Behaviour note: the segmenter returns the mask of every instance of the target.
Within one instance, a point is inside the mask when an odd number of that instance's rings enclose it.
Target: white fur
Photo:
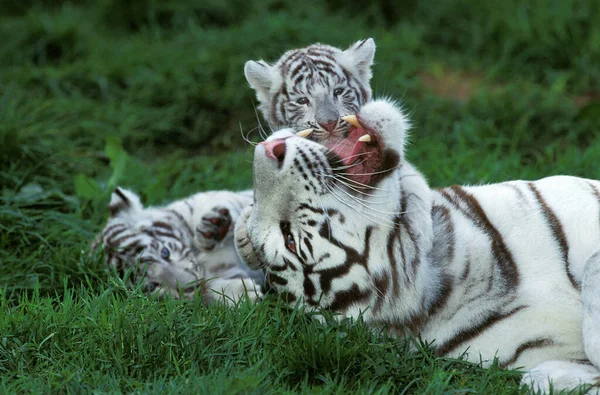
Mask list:
[[[292,127],[297,130],[309,128],[319,129],[327,134],[322,125],[337,121],[334,131],[342,130],[346,125],[339,118],[357,110],[359,106],[371,98],[370,80],[372,76],[371,70],[375,53],[375,42],[370,38],[355,43],[343,51],[334,47],[317,43],[304,48],[291,50],[283,54],[277,62],[270,64],[263,60],[246,62],[244,69],[245,76],[249,84],[255,91],[260,104],[258,108],[273,130],[285,127]],[[328,67],[315,74],[314,67],[326,62]],[[344,93],[338,97],[333,95],[334,89],[344,87]],[[299,98],[306,98],[309,102],[305,104],[296,103]],[[306,77],[299,80],[297,74]]]
[[[233,225],[243,209],[252,202],[252,192],[211,191],[198,193],[165,206],[144,208],[139,197],[134,192],[118,187],[112,195],[109,205],[112,215],[105,227],[101,240],[107,249],[107,263],[114,266],[126,264],[132,271],[137,281],[142,281],[148,286],[152,285],[151,291],[162,295],[167,294],[178,297],[181,289],[200,282],[204,282],[204,299],[207,304],[222,300],[228,303],[234,303],[246,294],[252,301],[262,296],[260,286],[263,276],[258,272],[252,272],[241,262],[235,250],[232,231],[228,232],[222,240],[218,241],[204,237],[201,231],[213,231],[212,227],[206,228],[206,219],[217,215],[219,209],[225,208],[229,211]],[[139,255],[128,251],[127,247],[135,244],[145,246]],[[163,248],[167,248],[170,253],[169,259],[162,259],[160,253]],[[196,296],[196,289],[183,292],[185,297],[192,298]],[[169,224],[173,230],[161,228],[161,223]],[[160,232],[175,235],[165,237]],[[124,241],[114,244],[120,238]],[[139,262],[150,262],[145,264]]]
[[[423,176],[404,159],[404,142],[409,124],[395,103],[380,99],[365,105],[358,115],[360,122],[376,131],[388,149],[394,149],[401,159],[399,166],[373,188],[366,188],[362,194],[331,181],[334,176],[329,166],[320,166],[305,182],[294,160],[309,152],[326,152],[326,147],[299,137],[287,138],[285,159],[280,165],[265,155],[263,146],[256,147],[254,164],[255,200],[253,208],[246,211],[237,226],[238,251],[249,265],[264,266],[267,273],[276,275],[272,284],[277,290],[303,299],[312,307],[337,308],[341,316],[357,317],[359,313],[371,325],[385,325],[400,334],[412,332],[431,342],[442,355],[459,356],[465,352],[470,361],[489,363],[496,357],[501,365],[511,368],[523,367],[529,371],[522,382],[540,390],[573,388],[581,384],[598,385],[600,374],[600,243],[600,182],[564,176],[546,178],[535,182],[515,181],[492,185],[431,190]],[[280,225],[282,220],[288,221],[298,249],[303,236],[310,232],[311,253],[303,258],[286,249]],[[369,253],[367,262],[349,260],[364,254]],[[315,295],[307,295],[306,283],[312,283]],[[333,268],[339,272],[326,288]],[[293,263],[297,269],[286,268],[284,258]],[[309,180],[317,187],[306,190],[305,185]]]

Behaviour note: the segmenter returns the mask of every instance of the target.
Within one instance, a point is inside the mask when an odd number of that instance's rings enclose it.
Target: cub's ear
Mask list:
[[[367,82],[371,79],[372,75],[371,67],[373,64],[376,47],[374,40],[371,37],[357,42],[352,45],[346,50],[343,52],[348,62],[352,64],[359,77]]]
[[[131,214],[143,210],[143,206],[141,202],[139,197],[133,192],[120,187],[116,187],[112,194],[110,202],[108,206],[110,212],[112,217],[125,213]]]
[[[250,85],[256,92],[256,96],[261,103],[265,103],[269,101],[269,92],[273,84],[273,66],[271,66],[267,63],[261,60],[262,61],[247,61],[244,68],[244,73],[247,80]]]

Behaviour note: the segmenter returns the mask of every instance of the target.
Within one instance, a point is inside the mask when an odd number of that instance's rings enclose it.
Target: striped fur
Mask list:
[[[352,127],[347,138],[320,144],[295,136],[292,130],[281,130],[256,148],[254,162],[255,203],[243,213],[236,230],[237,251],[252,268],[262,267],[271,286],[292,302],[300,299],[310,307],[334,310],[342,317],[362,317],[372,325],[383,326],[400,335],[418,334],[433,344],[440,356],[460,356],[466,351],[470,361],[489,363],[497,356],[500,365],[507,368],[526,367],[523,383],[548,392],[550,379],[556,389],[572,388],[580,384],[600,385],[600,182],[565,176],[551,177],[536,181],[515,181],[476,187],[458,186],[431,190],[423,176],[404,158],[404,141],[409,123],[393,103],[374,100],[363,107],[357,117],[361,127]],[[368,133],[372,142],[363,144],[358,138]]]
[[[262,273],[255,271],[250,271],[240,260],[235,251],[231,229],[243,208],[252,202],[252,192],[241,192],[215,191],[199,193],[163,207],[144,208],[138,196],[124,188],[116,188],[109,204],[110,218],[91,250],[94,250],[101,241],[105,248],[107,265],[115,269],[119,276],[134,284],[142,282],[144,291],[161,295],[184,296],[189,299],[201,293],[206,303],[222,299],[222,294],[227,302],[234,302],[247,293],[252,300],[261,296]]]
[[[371,89],[369,83],[372,75],[371,68],[375,51],[374,39],[365,39],[354,44],[345,51],[323,44],[314,44],[307,47],[286,52],[275,64],[271,65],[263,61],[248,61],[245,66],[245,75],[250,85],[255,91],[260,104],[259,109],[273,130],[285,127],[291,127],[298,130],[309,128],[315,129],[312,138],[325,138],[331,133],[336,134],[343,133],[347,128],[347,124],[339,118],[345,115],[356,113],[359,107],[371,98]]]

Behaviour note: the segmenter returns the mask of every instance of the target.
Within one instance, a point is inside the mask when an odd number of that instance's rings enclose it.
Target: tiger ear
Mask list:
[[[244,73],[247,80],[250,85],[256,92],[257,97],[260,102],[264,103],[269,101],[269,93],[273,83],[273,67],[261,60],[262,61],[247,61],[244,68]]]
[[[112,218],[124,213],[134,213],[143,210],[143,206],[138,195],[130,191],[120,187],[116,187],[112,194],[110,202],[108,206]]]
[[[357,42],[352,45],[346,50],[343,53],[347,59],[352,65],[358,76],[367,83],[371,79],[372,75],[371,67],[373,64],[376,47],[374,40],[371,37]]]

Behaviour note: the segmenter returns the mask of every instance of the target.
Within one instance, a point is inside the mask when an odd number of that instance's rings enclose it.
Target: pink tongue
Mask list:
[[[347,138],[347,143],[340,153],[343,159],[343,163],[345,166],[353,164],[355,162],[366,158],[363,158],[367,155],[361,155],[361,153],[365,153],[365,143],[357,140],[367,132],[362,128],[351,128],[351,132]],[[349,149],[352,142],[354,142],[352,150]]]

